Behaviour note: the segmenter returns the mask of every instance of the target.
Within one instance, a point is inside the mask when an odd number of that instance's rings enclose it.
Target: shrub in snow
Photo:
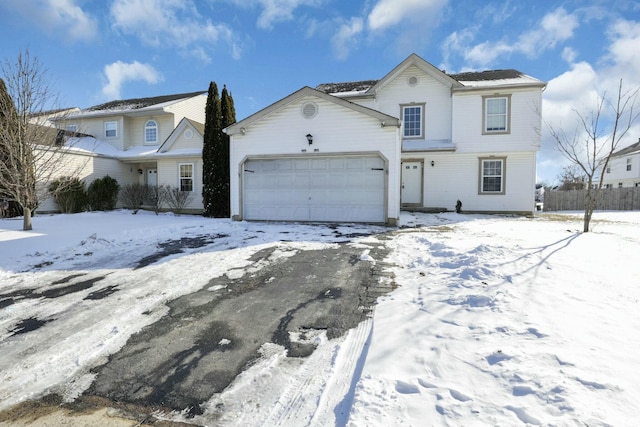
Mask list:
[[[86,195],[84,182],[77,178],[67,177],[61,177],[50,183],[48,190],[62,213],[75,213],[83,211],[86,204]]]
[[[135,215],[143,204],[151,196],[151,187],[144,184],[134,183],[136,184],[127,184],[122,187],[119,193],[120,200],[125,208],[131,209]]]
[[[87,190],[87,203],[90,210],[106,211],[115,209],[116,204],[118,199],[119,185],[116,180],[107,175],[105,177],[97,179],[90,184]]]

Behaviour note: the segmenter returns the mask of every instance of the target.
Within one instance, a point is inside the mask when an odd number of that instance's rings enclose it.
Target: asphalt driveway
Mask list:
[[[274,257],[275,246],[256,253],[250,260],[261,268],[248,268],[242,277],[232,279],[226,276],[211,279],[203,289],[170,301],[168,314],[132,336],[120,351],[110,356],[108,362],[94,370],[98,376],[78,402],[105,399],[110,402],[143,408],[184,411],[190,416],[202,413],[200,404],[225,389],[235,377],[260,356],[259,349],[263,344],[271,342],[285,347],[289,357],[306,357],[314,351],[315,345],[311,338],[319,331],[325,331],[329,339],[340,336],[366,318],[372,309],[377,297],[391,289],[380,280],[382,260],[387,252],[382,241],[370,250],[366,259],[361,259],[362,249],[351,246],[345,240],[334,248],[296,251],[284,256],[280,253]],[[166,242],[158,253],[138,261],[138,268],[143,268],[155,260],[189,247],[210,243],[214,239],[202,238],[198,241],[188,240]]]

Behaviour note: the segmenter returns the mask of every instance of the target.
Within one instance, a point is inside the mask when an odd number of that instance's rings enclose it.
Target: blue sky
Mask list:
[[[640,87],[640,1],[612,0],[499,0],[118,0],[0,0],[1,60],[14,60],[20,51],[27,49],[46,67],[54,89],[60,94],[60,106],[87,107],[110,100],[206,90],[210,81],[227,85],[234,98],[238,119],[244,118],[302,87],[328,82],[379,79],[413,52],[449,73],[473,70],[514,68],[549,83],[544,95],[543,120],[572,133],[575,127],[575,109],[593,106],[595,94],[611,93],[622,77],[625,87]],[[538,163],[539,181],[554,182],[564,161],[545,131]],[[636,126],[625,145],[639,140],[640,126]]]

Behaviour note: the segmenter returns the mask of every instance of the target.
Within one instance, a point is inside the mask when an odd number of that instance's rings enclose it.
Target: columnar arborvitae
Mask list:
[[[209,217],[215,216],[216,210],[216,165],[217,149],[222,127],[222,122],[221,105],[216,83],[212,81],[209,86],[208,95],[205,111],[205,126],[203,140],[203,150],[202,154],[203,164],[203,215]]]
[[[218,97],[218,91],[216,83],[211,81],[205,113],[205,129],[203,147],[203,193],[204,215],[209,217],[228,218],[230,214],[230,178],[229,155],[229,137],[222,130],[235,122],[235,109],[233,101],[225,86],[222,91],[222,97]]]

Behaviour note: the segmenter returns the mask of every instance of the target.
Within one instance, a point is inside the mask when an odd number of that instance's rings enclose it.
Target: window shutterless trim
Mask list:
[[[157,144],[158,140],[158,125],[156,121],[154,120],[149,120],[145,122],[144,129],[144,143],[147,144]],[[155,135],[155,139],[152,140],[148,139],[148,132],[151,132],[149,131],[153,131]]]
[[[506,177],[507,161],[507,157],[484,157],[477,159],[479,160],[478,179],[478,195],[502,195],[506,194]],[[501,186],[500,191],[484,191],[483,188],[484,188],[483,183],[485,177],[484,174],[484,161],[500,161],[501,165],[500,186]]]
[[[411,104],[400,104],[400,118],[402,126],[402,139],[423,139],[425,136],[425,117],[426,103],[415,103]],[[405,118],[405,108],[420,108],[420,135],[406,135]]]
[[[194,191],[195,177],[195,163],[178,163],[178,187],[179,191],[187,191],[192,192]],[[182,176],[182,166],[189,166],[192,168],[190,169],[191,173],[190,176]],[[189,180],[191,189],[189,190],[183,190],[182,182],[184,178],[184,180]]]
[[[485,135],[511,134],[511,94],[505,94],[503,95],[488,95],[482,96],[482,134]],[[506,99],[506,115],[505,122],[506,130],[487,130],[487,101],[490,99]]]
[[[105,121],[104,124],[105,138],[114,138],[118,137],[118,122],[116,121]],[[113,129],[108,129],[108,125],[113,125]],[[114,132],[114,134],[109,136],[108,132],[110,131]]]

